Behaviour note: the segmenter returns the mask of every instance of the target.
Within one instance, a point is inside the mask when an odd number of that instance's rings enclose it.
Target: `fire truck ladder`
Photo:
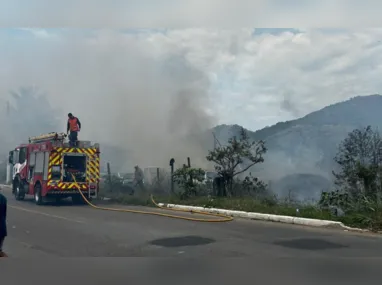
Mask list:
[[[51,132],[51,133],[39,135],[40,136],[29,137],[29,143],[36,143],[50,141],[62,141],[65,139],[66,135],[67,134],[63,133]]]

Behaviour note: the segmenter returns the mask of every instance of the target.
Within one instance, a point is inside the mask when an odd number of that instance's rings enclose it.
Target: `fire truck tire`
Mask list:
[[[23,183],[19,176],[17,176],[14,183],[13,188],[14,186],[14,193],[16,200],[20,201],[23,200],[24,200],[25,196],[24,188],[23,187]]]
[[[34,200],[36,205],[42,205],[43,203],[43,198],[41,193],[42,191],[41,184],[37,183],[34,188]]]

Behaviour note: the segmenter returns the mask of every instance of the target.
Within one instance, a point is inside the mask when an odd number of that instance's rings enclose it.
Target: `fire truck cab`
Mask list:
[[[89,200],[93,197],[97,196],[99,189],[100,167],[100,151],[99,144],[93,144],[88,141],[78,141],[77,147],[71,147],[65,140],[67,134],[61,133],[51,133],[29,138],[29,143],[20,145],[13,150],[9,152],[9,163],[13,166],[12,173],[12,192],[17,200],[24,200],[26,195],[33,195],[36,205],[42,205],[45,201],[52,200],[58,201],[64,198],[71,197],[74,203],[81,204],[85,202],[81,195],[77,186],[78,185],[81,191]]]

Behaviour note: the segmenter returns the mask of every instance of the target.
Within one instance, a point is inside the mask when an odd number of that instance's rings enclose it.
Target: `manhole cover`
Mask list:
[[[182,237],[166,238],[154,240],[150,242],[153,245],[165,247],[175,247],[194,246],[210,244],[216,241],[212,239],[195,236],[186,236]]]
[[[273,244],[296,249],[309,250],[319,250],[334,249],[343,248],[347,247],[347,246],[335,243],[320,239],[292,239],[294,240],[290,240],[278,241]]]

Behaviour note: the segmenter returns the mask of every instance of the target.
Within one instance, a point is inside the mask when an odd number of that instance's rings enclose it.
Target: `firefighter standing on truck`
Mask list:
[[[72,115],[74,114],[70,113],[68,115],[67,130],[68,135],[69,133],[69,140],[70,146],[74,147],[77,146],[78,134],[81,128],[81,124],[78,118]]]

